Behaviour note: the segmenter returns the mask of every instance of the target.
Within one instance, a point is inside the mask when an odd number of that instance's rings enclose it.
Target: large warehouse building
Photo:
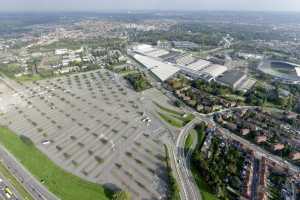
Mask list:
[[[237,70],[233,70],[225,72],[223,75],[222,75],[217,78],[216,81],[221,84],[232,88],[237,90],[246,91],[252,88],[256,81],[255,80],[248,77],[244,72]]]
[[[165,63],[156,59],[146,56],[135,54],[133,57],[140,63],[148,69],[158,78],[163,82],[165,81],[180,71],[180,69],[174,65],[169,63]]]
[[[156,48],[150,45],[144,44],[140,44],[142,45],[136,45],[133,49],[134,52],[151,57],[156,57],[156,58],[169,54],[169,51],[168,51],[164,49],[162,49]]]
[[[142,64],[153,73],[162,81],[164,81],[171,77],[179,71],[184,74],[194,79],[198,79],[199,78],[208,81],[214,80],[228,70],[226,66],[214,64],[206,60],[201,59],[197,59],[190,54],[180,54],[169,51],[162,49],[155,48],[150,45],[141,44],[143,45],[138,45],[133,48],[134,53],[133,57],[140,63]]]

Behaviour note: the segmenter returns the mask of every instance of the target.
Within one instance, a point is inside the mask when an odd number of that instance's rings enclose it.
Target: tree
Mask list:
[[[115,200],[131,200],[131,196],[130,193],[129,193],[125,191],[121,191],[117,192],[114,194],[112,199]]]
[[[181,107],[182,103],[178,100],[176,100],[175,99],[174,104],[176,107]]]

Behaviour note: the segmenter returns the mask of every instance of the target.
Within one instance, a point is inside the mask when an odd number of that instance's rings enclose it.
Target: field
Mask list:
[[[156,106],[158,109],[157,113],[161,118],[163,120],[170,124],[172,126],[177,127],[175,128],[180,128],[184,126],[192,120],[194,119],[194,115],[190,114],[185,114],[185,113],[174,110],[161,105],[155,102],[153,102]]]
[[[196,137],[197,139],[196,135],[197,133],[195,129],[192,129],[189,134],[186,140],[185,145],[185,149],[188,150],[190,149],[192,145],[194,140],[195,140]]]
[[[0,141],[2,145],[3,145],[39,180],[52,192],[60,198],[66,200],[82,199],[91,200],[109,199],[109,198],[112,193],[105,189],[101,186],[97,184],[91,183],[83,180],[71,174],[66,172],[57,166],[51,161],[33,145],[28,144],[23,142],[20,138],[9,130],[2,127],[0,130]]]

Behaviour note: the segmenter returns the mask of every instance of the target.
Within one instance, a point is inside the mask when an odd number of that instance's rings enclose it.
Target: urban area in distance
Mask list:
[[[13,0],[15,8],[8,2],[0,10],[0,200],[300,200],[300,4],[292,0],[282,1],[282,12],[278,2],[274,0],[274,11],[270,0],[255,0],[251,3],[228,0],[229,5],[235,1],[242,8],[234,7],[232,12],[223,3],[214,9],[208,6],[221,0],[186,1],[187,7],[179,8],[185,0],[161,2],[133,1],[74,1],[72,9],[68,10],[65,0],[60,4],[58,0],[41,2],[34,0]],[[100,2],[105,6],[117,6],[117,9],[102,10]],[[270,2],[268,9],[263,2]],[[261,7],[251,7],[255,3]],[[168,2],[171,9],[166,8]]]

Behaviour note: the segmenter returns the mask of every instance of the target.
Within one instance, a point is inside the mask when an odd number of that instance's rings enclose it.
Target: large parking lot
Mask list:
[[[129,89],[123,79],[105,70],[84,73],[67,76],[60,78],[40,81],[28,84],[19,84],[13,89],[1,84],[7,92],[0,94],[0,98],[5,100],[8,93],[17,100],[10,104],[10,109],[2,110],[4,114],[0,116],[0,123],[8,127],[18,134],[30,137],[34,144],[60,166],[69,171],[88,180],[110,186],[114,186],[130,192],[134,199],[159,199],[165,196],[167,190],[165,164],[165,150],[160,138],[167,134],[167,130],[152,116],[145,116],[144,113],[148,113],[144,107],[140,95]],[[144,119],[149,117],[151,121]]]

